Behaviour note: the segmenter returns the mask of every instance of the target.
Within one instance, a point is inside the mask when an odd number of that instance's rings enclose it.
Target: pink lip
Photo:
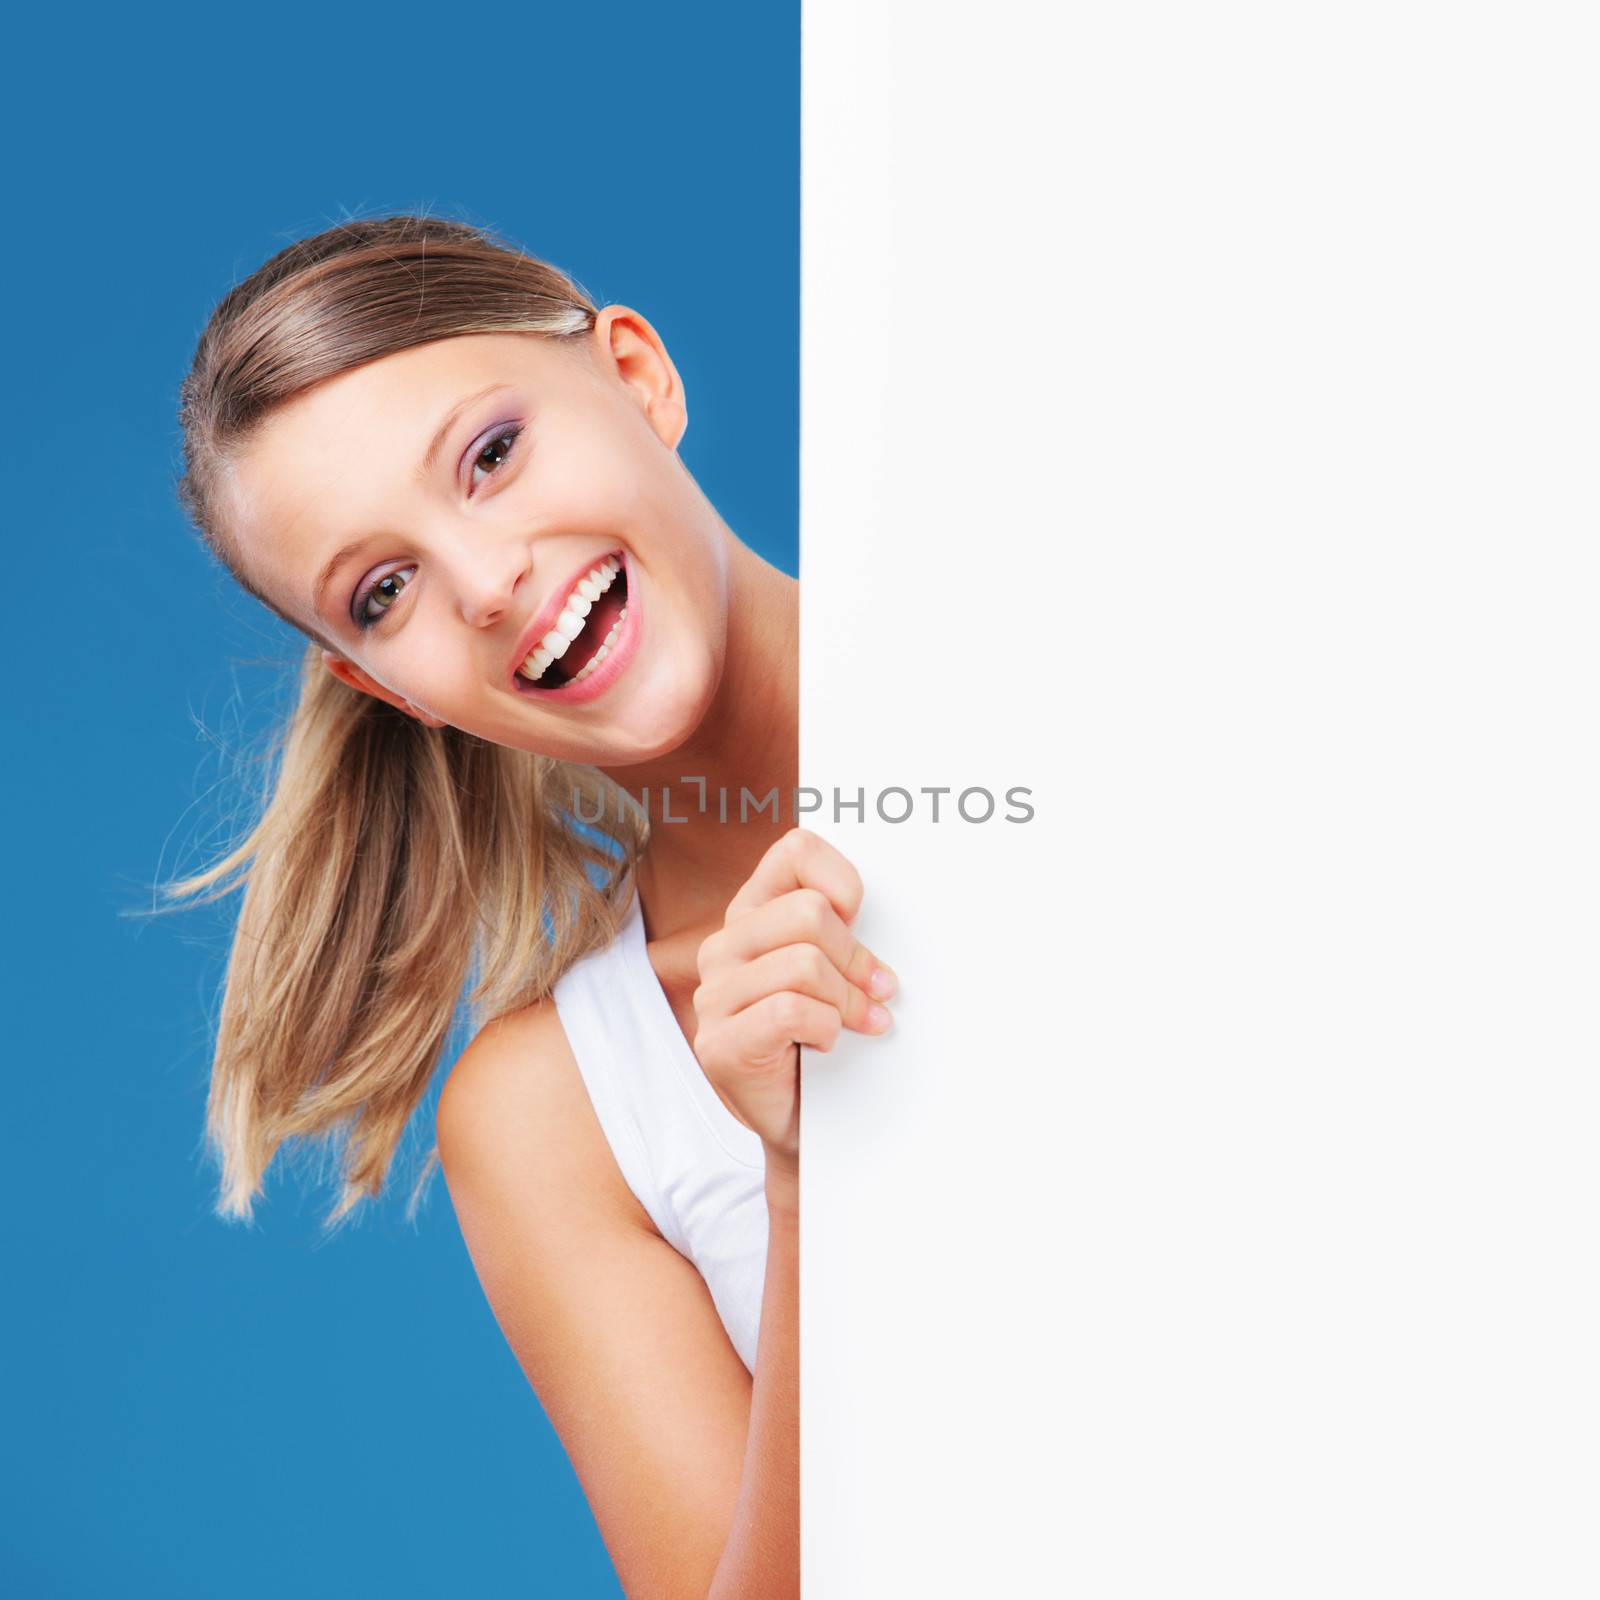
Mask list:
[[[558,688],[541,688],[513,672],[515,692],[534,698],[550,699],[564,706],[591,701],[605,692],[627,667],[637,648],[642,626],[642,597],[631,562],[624,551],[609,552],[622,562],[627,585],[627,616],[622,632],[602,663],[580,682],[569,682]],[[596,565],[597,561],[590,561],[555,598],[553,611],[547,603],[548,616],[541,631],[530,630],[525,651],[517,660],[519,666],[552,624],[571,588]]]
[[[533,620],[512,663],[511,672],[515,684],[531,687],[518,673],[518,669],[544,637],[552,630],[565,602],[580,581],[603,561],[613,556],[624,560],[622,551],[610,551],[596,558],[591,558],[570,577],[566,584],[553,590]]]

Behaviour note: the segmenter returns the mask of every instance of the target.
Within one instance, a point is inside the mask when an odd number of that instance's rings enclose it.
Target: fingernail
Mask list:
[[[891,1015],[885,1007],[874,1003],[867,1010],[867,1022],[872,1031],[879,1032],[887,1030],[891,1021]]]
[[[878,998],[885,999],[893,995],[896,989],[896,982],[893,974],[882,966],[874,969],[869,980],[869,991]]]

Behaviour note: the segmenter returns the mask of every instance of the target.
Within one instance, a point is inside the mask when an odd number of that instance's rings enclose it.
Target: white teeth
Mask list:
[[[595,602],[609,589],[621,570],[621,563],[614,557],[608,557],[593,568],[576,585],[565,601],[552,629],[543,637],[517,671],[527,679],[536,683],[553,660],[562,657],[582,631]],[[616,641],[628,611],[625,603],[595,655],[571,681],[580,681],[599,665]]]
[[[518,672],[531,681],[537,681],[554,657],[541,647],[537,647],[525,660]]]
[[[622,625],[627,615],[627,610],[624,606],[601,644],[589,662],[570,681],[577,682],[581,681],[597,668],[608,655],[615,644],[622,630]]]

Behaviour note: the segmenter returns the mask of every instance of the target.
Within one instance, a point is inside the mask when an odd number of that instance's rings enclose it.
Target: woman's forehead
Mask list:
[[[462,335],[396,352],[327,380],[275,409],[233,455],[224,478],[232,540],[253,579],[296,613],[312,616],[311,578],[331,547],[385,521],[405,495],[423,493],[430,465],[444,471],[439,447],[464,416],[499,392],[549,405],[584,377],[584,365],[554,341],[534,335]]]
[[[393,353],[334,376],[277,408],[260,430],[284,438],[314,428],[325,430],[342,425],[358,428],[401,422],[413,429],[426,426],[430,416],[468,396],[468,391],[498,383],[534,384],[541,389],[559,389],[577,374],[571,353],[548,339],[529,334],[460,335]]]
[[[329,475],[335,475],[347,496],[358,492],[362,478],[377,475],[392,484],[396,470],[419,477],[442,431],[476,401],[500,389],[534,390],[546,401],[572,380],[576,367],[538,336],[463,335],[397,352],[335,376],[274,409],[235,455],[239,491],[249,499],[278,500],[280,488],[294,498],[304,488],[320,496],[332,487]]]

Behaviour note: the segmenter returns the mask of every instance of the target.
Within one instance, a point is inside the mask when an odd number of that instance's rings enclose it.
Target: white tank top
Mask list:
[[[754,1370],[768,1236],[764,1154],[760,1137],[733,1116],[710,1083],[686,1039],[649,960],[637,889],[616,940],[574,963],[555,983],[552,993],[565,1032],[600,1123],[625,1180],[664,1238],[699,1270],[735,1350],[749,1369]]]

